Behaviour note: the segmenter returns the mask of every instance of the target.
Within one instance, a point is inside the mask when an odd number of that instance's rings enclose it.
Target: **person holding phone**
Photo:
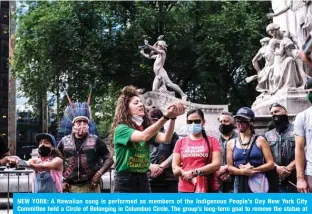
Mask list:
[[[56,141],[53,135],[46,133],[40,133],[35,136],[36,141],[39,145],[38,152],[38,157],[30,159],[26,162],[22,160],[17,160],[17,166],[24,167],[28,167],[34,170],[32,182],[32,193],[62,192],[62,183],[63,163],[62,156],[60,152],[55,148],[56,144]]]

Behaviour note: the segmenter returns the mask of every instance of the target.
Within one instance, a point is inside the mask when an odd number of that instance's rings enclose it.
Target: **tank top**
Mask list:
[[[240,164],[244,164],[246,160],[247,156],[248,152],[249,154],[249,149],[245,149],[237,148],[236,144],[238,143],[238,138],[235,138],[234,143],[233,156],[234,164],[237,168]],[[257,146],[256,141],[252,148],[252,152],[251,150],[250,155],[249,161],[250,163],[253,167],[257,167],[264,164],[264,158],[262,150]]]

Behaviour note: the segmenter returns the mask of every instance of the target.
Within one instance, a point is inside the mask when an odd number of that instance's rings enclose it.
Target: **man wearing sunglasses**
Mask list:
[[[296,116],[295,123],[295,140],[296,144],[295,151],[295,156],[297,175],[297,188],[298,192],[312,192],[312,108],[310,107]],[[307,94],[307,100],[312,104],[312,79],[308,79],[306,83],[304,88]]]
[[[273,103],[269,108],[272,116],[272,120],[275,126],[275,128],[265,133],[265,137],[269,143],[272,154],[274,159],[276,170],[279,176],[279,192],[284,193],[293,193],[297,192],[297,188],[293,185],[296,183],[295,157],[295,148],[294,125],[289,123],[287,109],[282,105],[278,103]]]
[[[178,193],[178,177],[174,176],[172,170],[172,153],[176,142],[180,137],[174,132],[170,143],[166,144],[162,143],[163,144],[154,143],[150,144],[150,157],[151,163],[149,168],[150,174],[149,178],[151,187],[151,193],[163,193],[167,192],[172,193]],[[156,108],[151,108],[148,113],[148,116],[152,124],[156,123],[159,119],[163,117],[163,114],[161,110]],[[164,132],[164,127],[159,131]]]
[[[234,118],[230,112],[226,112],[224,111],[223,113],[222,111],[218,120],[220,124],[219,127],[220,135],[219,140],[222,153],[222,165],[219,171],[218,172],[219,181],[220,185],[219,191],[225,193],[233,192],[234,191],[233,186],[234,188],[234,176],[230,175],[227,169],[226,155],[227,143],[228,141],[237,137],[238,137],[238,134],[234,131],[235,125],[235,123]]]

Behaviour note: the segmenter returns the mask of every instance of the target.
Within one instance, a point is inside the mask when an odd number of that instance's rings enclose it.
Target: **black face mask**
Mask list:
[[[39,153],[41,157],[46,157],[50,155],[51,153],[51,148],[49,147],[41,146],[40,148],[39,146],[38,153]]]
[[[225,134],[227,134],[233,131],[234,127],[234,125],[232,124],[227,125],[225,124],[221,124],[220,123],[219,128],[220,133]]]
[[[282,132],[286,130],[288,126],[289,122],[288,117],[287,115],[274,115],[272,116],[273,122],[275,125],[275,129],[276,127],[277,132]]]

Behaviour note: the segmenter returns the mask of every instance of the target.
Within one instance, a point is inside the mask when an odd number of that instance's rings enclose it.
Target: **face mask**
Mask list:
[[[234,125],[232,124],[227,125],[225,124],[221,124],[220,123],[219,128],[220,133],[225,134],[231,133],[233,131],[234,127]]]
[[[308,93],[306,97],[308,101],[312,104],[312,93]]]
[[[38,150],[39,155],[42,157],[48,157],[51,153],[51,148],[49,147],[44,146],[40,146]]]
[[[201,124],[197,124],[194,123],[186,125],[188,126],[188,129],[189,133],[194,134],[199,134],[202,130],[202,126]]]
[[[137,115],[133,115],[132,117],[132,121],[138,126],[141,126],[143,122],[143,117]]]
[[[277,132],[282,132],[287,129],[289,123],[288,116],[286,115],[274,115],[272,116],[273,122],[275,125]]]
[[[238,128],[239,132],[244,133],[248,130],[249,126],[250,126],[249,123],[237,123],[237,130]]]
[[[74,123],[73,129],[73,133],[76,133],[74,134],[80,137],[87,135],[89,131],[89,124],[87,123]]]

